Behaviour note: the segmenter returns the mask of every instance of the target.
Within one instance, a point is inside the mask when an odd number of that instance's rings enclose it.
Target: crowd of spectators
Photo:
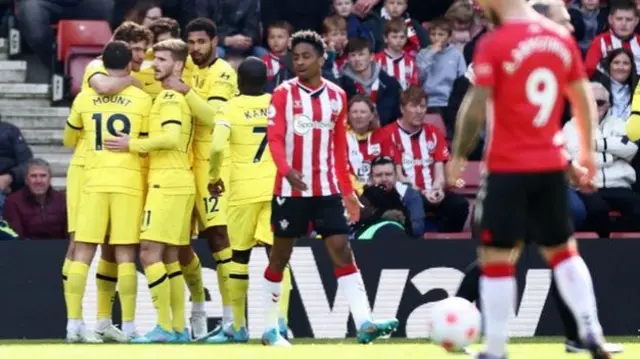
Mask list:
[[[212,18],[218,26],[218,55],[232,62],[249,55],[261,57],[267,64],[271,89],[293,77],[292,60],[288,50],[288,39],[295,30],[312,29],[323,35],[328,51],[323,76],[343,87],[349,97],[349,161],[364,204],[363,219],[353,230],[357,235],[384,221],[399,225],[409,236],[420,237],[426,232],[459,232],[468,230],[472,199],[445,187],[443,167],[448,157],[448,145],[454,135],[456,113],[467,90],[473,83],[472,57],[476,43],[491,27],[473,0],[157,0],[126,1],[122,0],[18,0],[15,8],[26,41],[44,64],[50,64],[53,29],[43,25],[65,18],[98,18],[110,21],[114,27],[125,19],[148,26],[161,17],[173,17],[183,25],[195,17]],[[636,182],[640,162],[637,145],[625,137],[624,124],[629,117],[640,114],[632,111],[640,67],[640,0],[566,0],[572,29],[584,56],[599,110],[595,141],[600,165],[596,193],[586,194],[568,188],[573,219],[578,230],[597,232],[602,237],[618,231],[640,232],[640,187]],[[5,220],[22,236],[40,236],[40,231],[25,231],[43,224],[40,219],[18,219],[48,212],[51,221],[63,220],[59,213],[58,195],[50,186],[51,168],[39,160],[30,161],[31,151],[5,151],[3,140],[0,146],[0,202],[10,193],[4,211]],[[573,152],[578,137],[568,109],[563,119],[568,151]],[[469,159],[480,160],[484,145],[482,140]],[[554,9],[548,9],[550,18],[568,22]],[[25,144],[18,132],[14,148]],[[49,179],[47,190],[43,192],[47,174]]]

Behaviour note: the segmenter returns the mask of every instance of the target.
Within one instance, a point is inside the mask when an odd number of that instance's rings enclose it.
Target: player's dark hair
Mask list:
[[[138,42],[143,41],[147,42],[147,44],[151,44],[153,39],[153,33],[147,28],[143,26],[133,22],[129,21],[125,21],[115,30],[113,36],[113,40],[119,41],[123,41],[127,43],[134,43]]]
[[[437,29],[441,30],[445,32],[450,36],[452,35],[453,29],[452,23],[451,21],[444,18],[441,18],[433,20],[429,26],[429,31]]]
[[[204,17],[200,17],[195,19],[188,23],[185,29],[185,32],[187,35],[192,32],[197,32],[202,31],[206,33],[212,39],[217,36],[217,27],[214,21],[210,19]]]
[[[369,50],[367,51],[372,52],[372,46],[371,42],[368,38],[362,37],[358,37],[350,39],[349,40],[347,47],[347,53],[349,54],[355,52],[359,52],[365,50]]]
[[[110,41],[105,47],[102,54],[102,60],[105,68],[109,70],[123,70],[127,68],[132,59],[132,53],[130,48],[127,42],[121,41]]]
[[[385,37],[389,35],[391,33],[403,33],[406,35],[408,30],[407,27],[406,22],[402,19],[394,19],[386,22],[384,26],[384,33],[383,33]]]
[[[167,17],[162,17],[152,22],[149,26],[150,31],[153,33],[154,39],[157,43],[157,37],[168,32],[172,38],[180,38],[180,26],[178,22],[174,19]]]
[[[267,29],[267,36],[268,36],[271,30],[274,29],[282,29],[286,31],[287,31],[290,37],[293,32],[293,27],[288,22],[284,21],[276,21],[268,26]]]
[[[317,33],[313,31],[309,30],[303,30],[297,32],[292,35],[291,40],[291,49],[293,50],[298,44],[305,43],[311,45],[316,51],[319,57],[324,57],[326,53],[326,46],[321,36]]]
[[[413,104],[417,105],[423,103],[423,102],[427,104],[428,100],[427,96],[422,88],[417,86],[411,86],[404,90],[401,94],[400,98],[401,106],[404,106],[408,104]]]
[[[251,56],[244,59],[240,64],[237,71],[238,77],[238,87],[240,94],[254,96],[262,95],[265,91],[267,83],[267,68],[265,63],[261,60]]]
[[[179,39],[168,39],[160,42],[153,46],[154,52],[163,51],[168,51],[171,53],[173,60],[185,62],[188,56],[189,51],[188,46],[185,42]]]

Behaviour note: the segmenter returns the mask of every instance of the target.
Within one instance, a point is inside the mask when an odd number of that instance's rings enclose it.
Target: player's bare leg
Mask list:
[[[372,342],[379,337],[390,334],[396,330],[398,326],[398,320],[394,318],[380,321],[373,321],[370,311],[370,306],[364,284],[360,273],[356,264],[354,256],[349,244],[349,240],[346,234],[331,235],[324,239],[325,245],[334,265],[335,274],[338,282],[338,287],[342,289],[343,293],[347,300],[355,324],[358,331],[358,341],[364,344]]]
[[[114,246],[108,245],[108,238],[101,247],[101,253],[96,272],[96,283],[97,291],[96,295],[97,307],[97,317],[96,332],[105,342],[118,341],[118,342],[127,341],[126,335],[119,329],[112,324],[112,316],[113,304],[115,299],[118,275],[116,259]]]
[[[137,272],[135,264],[138,245],[118,245],[114,247],[115,258],[117,265],[117,280],[119,291],[118,290],[122,313],[122,331],[129,340],[138,337],[138,334],[135,327],[135,316],[137,296]]]
[[[201,264],[199,258],[191,246],[181,246],[178,251],[178,259],[182,270],[183,276],[190,293],[192,305],[190,323],[191,321],[192,339],[198,340],[206,337],[208,332],[207,321],[207,315],[205,309],[205,294],[203,281]]]
[[[601,326],[598,319],[596,301],[591,276],[587,266],[582,258],[578,253],[576,241],[571,237],[567,243],[552,247],[542,248],[541,251],[547,262],[553,270],[558,289],[565,302],[575,316],[580,337],[594,359],[602,359],[611,358],[602,345],[605,343]]]
[[[175,337],[171,313],[171,288],[164,260],[164,253],[167,245],[163,243],[150,241],[146,240],[142,240],[140,244],[140,261],[144,269],[153,303],[157,311],[157,324],[155,328],[143,336],[131,341],[134,343],[171,342]]]
[[[74,248],[72,256],[73,260],[69,265],[67,277],[66,290],[67,293],[66,298],[67,316],[68,320],[66,341],[71,342],[78,342],[99,343],[103,341],[92,332],[85,329],[83,322],[82,304],[86,287],[87,275],[90,264],[94,256],[98,245],[89,243],[75,242]]]
[[[518,245],[514,248],[501,248],[482,246],[479,251],[479,261],[482,273],[480,280],[480,299],[483,307],[484,331],[486,347],[479,358],[494,359],[506,358],[506,349],[508,338],[508,320],[515,307],[517,288],[515,276],[515,263],[523,246]]]
[[[164,251],[163,260],[168,277],[170,289],[170,306],[172,317],[172,325],[175,337],[171,342],[188,343],[190,340],[189,332],[186,328],[185,309],[185,291],[184,293],[185,282],[179,261],[179,251],[184,248],[192,251],[191,246],[185,246],[179,247],[167,245]]]
[[[215,333],[220,329],[232,324],[233,320],[233,312],[229,295],[228,285],[227,287],[229,277],[228,270],[228,264],[230,263],[232,254],[227,230],[227,226],[214,226],[208,228],[201,232],[200,236],[206,238],[211,252],[217,264],[216,269],[219,290],[222,298],[223,312],[222,325],[213,331]]]

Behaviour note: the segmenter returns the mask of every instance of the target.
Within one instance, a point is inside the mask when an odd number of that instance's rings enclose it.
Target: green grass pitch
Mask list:
[[[179,359],[183,358],[196,359],[202,358],[265,359],[357,359],[361,358],[374,359],[444,359],[467,358],[461,354],[448,354],[442,349],[423,340],[411,340],[401,339],[381,340],[371,345],[358,345],[352,340],[315,340],[299,339],[293,341],[294,345],[289,348],[279,348],[263,347],[257,342],[240,345],[219,345],[193,344],[177,345],[173,344],[157,345],[107,344],[84,345],[80,344],[67,345],[59,341],[14,340],[8,341],[0,341],[0,358],[25,359],[121,359],[127,358],[144,359]],[[509,347],[509,357],[517,359],[586,359],[590,357],[586,354],[566,354],[560,338],[533,338],[535,339],[513,340]],[[640,359],[640,339],[629,337],[610,337],[608,341],[624,344],[625,353],[614,355],[615,359]],[[473,349],[480,349],[479,344]]]

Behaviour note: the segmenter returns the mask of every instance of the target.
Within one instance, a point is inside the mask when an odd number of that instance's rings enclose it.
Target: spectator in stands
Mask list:
[[[592,42],[587,52],[585,60],[585,67],[589,76],[593,76],[601,60],[607,56],[609,52],[617,48],[626,47],[632,49],[637,70],[640,62],[640,35],[634,34],[635,29],[639,22],[638,11],[634,3],[627,1],[619,1],[611,4],[608,22],[610,30],[597,35]]]
[[[14,193],[7,197],[4,210],[4,217],[12,229],[21,237],[27,239],[66,239],[68,235],[67,230],[67,219],[65,194],[54,190],[51,186],[52,173],[49,163],[41,159],[30,159],[27,165],[26,187]]]
[[[425,93],[428,95],[429,101],[428,105],[429,113],[438,113],[444,116],[445,112],[453,86],[454,81],[465,74],[467,67],[462,53],[455,47],[449,43],[452,32],[451,24],[446,20],[440,19],[432,22],[429,32],[431,45],[425,49],[420,51],[416,61],[419,74],[419,81]]]
[[[287,54],[289,50],[289,42],[293,30],[290,24],[283,21],[272,24],[266,29],[267,33],[267,41],[269,53],[263,56],[262,60],[266,63],[268,72],[267,75],[268,81],[272,81],[283,65],[283,59]]]
[[[56,24],[59,20],[68,19],[103,20],[109,21],[112,14],[113,6],[113,0],[69,0],[65,1],[49,0],[21,0],[16,2],[16,16],[18,20],[20,29],[27,44],[34,52],[42,64],[51,71],[54,53],[52,44],[55,43],[53,31],[49,25]]]
[[[330,14],[331,2],[327,0],[261,0],[260,6],[262,23],[265,28],[278,21],[285,21],[292,25],[295,31],[307,29],[312,29],[320,34],[323,20]]]
[[[375,60],[381,67],[385,71],[390,75],[399,81],[402,91],[411,86],[418,86],[418,71],[414,57],[410,56],[404,49],[407,39],[407,30],[406,23],[400,19],[394,19],[386,22],[384,26],[384,39],[386,48],[375,55]]]
[[[373,225],[382,221],[398,221],[405,229],[407,235],[414,237],[422,237],[425,229],[425,214],[420,194],[410,185],[398,181],[393,159],[388,156],[375,157],[371,163],[370,184],[364,187],[364,192],[360,197],[364,207],[362,211],[361,219],[357,226],[360,232]]]
[[[398,175],[400,181],[409,183],[422,194],[426,213],[436,215],[438,232],[459,232],[463,229],[469,211],[468,203],[464,197],[445,189],[444,163],[448,160],[449,153],[444,135],[437,127],[423,122],[427,109],[427,97],[420,87],[411,87],[401,94],[402,118],[385,128],[387,137],[383,144],[383,154],[392,156],[397,165]]]
[[[457,113],[468,90],[474,84],[475,76],[472,63],[467,68],[465,74],[454,81],[446,110],[442,116],[446,127],[447,132],[446,135],[448,139],[453,139],[457,114]],[[469,160],[474,161],[480,161],[482,158],[485,141],[485,131],[483,130],[478,141],[476,148],[469,156]]]
[[[398,81],[383,71],[379,65],[375,63],[371,48],[370,42],[364,38],[350,39],[347,47],[348,57],[348,63],[344,66],[340,80],[341,87],[345,90],[350,99],[357,94],[362,94],[367,96],[376,106],[381,126],[384,126],[396,120],[400,115],[400,85]]]
[[[379,127],[379,123],[373,103],[366,97],[362,95],[356,95],[350,100],[348,117],[349,125],[349,131],[347,136],[349,165],[354,176],[355,188],[361,193],[362,186],[369,184],[372,159],[380,155],[382,150],[383,131]]]
[[[6,196],[12,192],[20,191],[25,186],[25,177],[27,162],[33,157],[32,152],[27,143],[25,142],[20,130],[14,124],[0,121],[0,212],[2,211],[2,207]]]
[[[381,16],[383,20],[383,28],[384,26],[384,22],[395,19],[403,19],[407,25],[408,33],[408,39],[404,49],[410,56],[415,57],[420,50],[429,44],[429,39],[424,29],[418,21],[411,18],[407,10],[408,6],[408,0],[385,0],[384,5],[381,11]]]
[[[473,56],[477,42],[487,33],[492,30],[494,25],[489,21],[484,20],[482,26],[478,32],[474,35],[472,34],[471,40],[464,46],[463,53],[464,58],[466,63],[471,63],[473,59]]]
[[[348,43],[347,30],[347,21],[342,17],[338,15],[333,15],[326,18],[323,22],[323,30],[322,35],[327,47],[327,53],[328,57],[326,62],[324,68],[332,71],[336,79],[339,79],[341,69],[346,63],[348,58],[346,48]]]
[[[370,40],[375,51],[379,51],[383,44],[381,36],[382,32],[380,28],[381,21],[376,13],[370,11],[365,13],[361,13],[355,10],[353,0],[333,0],[332,5],[333,14],[344,18],[347,24],[347,37],[350,38],[363,37]]]
[[[608,13],[606,9],[600,7],[599,0],[581,0],[569,6],[569,11],[571,22],[575,30],[574,35],[584,55],[587,51],[596,35],[606,31]]]
[[[603,84],[610,94],[610,106],[609,115],[613,116],[626,121],[631,114],[631,106],[634,92],[638,83],[638,76],[635,63],[633,59],[633,54],[629,49],[619,48],[610,52],[608,56],[603,61],[601,71],[597,71],[592,80]]]
[[[636,180],[636,173],[630,163],[638,150],[638,146],[626,137],[625,124],[624,120],[608,115],[610,94],[602,84],[593,81],[592,88],[598,109],[599,123],[595,130],[595,149],[597,156],[599,170],[596,179],[597,192],[592,194],[580,194],[587,209],[588,223],[591,229],[601,234],[606,234],[609,230],[616,231],[640,231],[640,195],[631,189]],[[567,148],[573,159],[577,156],[579,140],[575,120],[570,120],[563,128],[567,143]],[[619,211],[623,216],[610,226],[607,215],[609,211]]]
[[[131,21],[144,26],[148,27],[155,21],[161,18],[163,14],[159,1],[153,0],[139,0],[133,8],[129,11],[125,17],[125,21]]]
[[[472,6],[469,2],[458,0],[448,9],[444,17],[447,21],[451,23],[453,28],[450,43],[458,49],[462,53],[464,47],[471,39],[471,33],[476,13]]]
[[[248,55],[252,55],[260,58],[266,54],[267,50],[261,46],[260,25],[259,0],[195,0],[196,15],[199,17],[204,17],[212,19],[216,23],[218,30],[218,42],[217,55],[222,58],[226,58],[228,54],[244,57]]]

